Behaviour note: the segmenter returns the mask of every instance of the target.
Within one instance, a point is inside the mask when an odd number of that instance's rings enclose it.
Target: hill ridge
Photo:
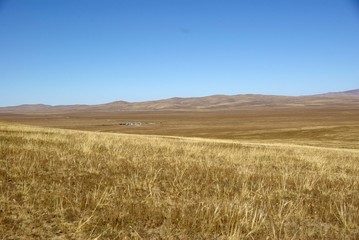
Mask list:
[[[200,97],[189,97],[185,98],[179,97],[139,102],[115,101],[108,103],[92,105],[79,104],[71,105],[57,105],[35,104],[25,104],[17,106],[0,107],[0,113],[54,113],[77,112],[102,112],[125,111],[167,110],[234,110],[250,108],[265,107],[314,107],[340,105],[349,105],[358,106],[359,102],[359,88],[342,92],[331,92],[322,94],[301,96],[268,95],[260,94],[247,94],[227,95],[219,94]]]

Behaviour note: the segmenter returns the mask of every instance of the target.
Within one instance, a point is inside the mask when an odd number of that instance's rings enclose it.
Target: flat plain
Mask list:
[[[218,139],[230,139],[257,142],[264,142],[287,143],[346,148],[359,148],[359,107],[352,106],[348,107],[334,107],[326,106],[314,108],[307,107],[277,108],[259,108],[228,111],[209,110],[195,111],[129,111],[68,113],[36,114],[18,114],[0,113],[0,121],[13,122],[39,126],[92,131],[137,134],[211,138]],[[141,123],[137,126],[125,125],[127,123]]]

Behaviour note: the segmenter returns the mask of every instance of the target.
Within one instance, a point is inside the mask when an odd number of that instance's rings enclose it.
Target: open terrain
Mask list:
[[[231,140],[216,140],[196,138],[162,137],[90,132],[44,128],[0,122],[0,235],[4,239],[217,239],[359,239],[359,150],[303,146],[283,144],[241,143]]]
[[[348,148],[359,148],[359,107],[345,107],[341,108],[327,107],[325,108],[289,108],[285,109],[265,108],[230,111],[138,111],[73,113],[61,114],[0,114],[0,121],[14,122],[31,125],[103,132],[125,133],[153,135],[163,135],[189,137],[199,137],[223,139],[232,139],[246,141],[284,143],[291,143],[309,145]],[[142,125],[126,125],[126,123],[139,123]]]
[[[300,97],[257,95],[238,95],[230,96],[220,95],[198,98],[175,98],[148,102],[130,103],[122,101],[106,104],[86,106],[82,105],[58,106],[36,105],[25,105],[14,107],[0,108],[0,121],[13,122],[38,126],[105,132],[192,137],[199,137],[223,139],[230,139],[259,142],[286,143],[346,148],[359,148],[359,89],[343,92],[331,93]]]
[[[0,236],[4,239],[359,239],[359,90],[302,97],[265,96],[261,95],[215,96],[184,99],[179,98],[139,103],[118,102],[91,106],[79,105],[65,106],[28,105],[0,109]]]

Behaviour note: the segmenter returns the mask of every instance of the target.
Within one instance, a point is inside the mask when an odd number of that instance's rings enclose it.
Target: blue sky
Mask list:
[[[286,95],[302,95],[359,88],[359,3],[352,0],[164,0],[22,0],[0,0],[0,106],[36,103],[55,104],[92,104],[109,102],[117,100],[138,101],[176,97],[202,96],[216,94],[231,94],[254,93]]]

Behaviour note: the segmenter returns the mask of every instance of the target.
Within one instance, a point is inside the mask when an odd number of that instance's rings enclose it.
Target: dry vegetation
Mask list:
[[[39,128],[21,125],[0,123],[0,235],[4,239],[212,239],[359,239],[359,151],[279,145],[242,144],[228,141],[83,132],[79,131]]]
[[[219,139],[231,139],[244,141],[280,143],[288,143],[328,147],[359,149],[359,108],[347,107],[337,107],[315,108],[306,107],[300,108],[262,108],[244,109],[232,111],[145,111],[119,112],[98,112],[55,114],[0,114],[0,121],[16,122],[30,125],[80,130],[123,133],[191,137],[199,137]],[[138,126],[122,126],[122,122],[140,122],[145,124]]]

